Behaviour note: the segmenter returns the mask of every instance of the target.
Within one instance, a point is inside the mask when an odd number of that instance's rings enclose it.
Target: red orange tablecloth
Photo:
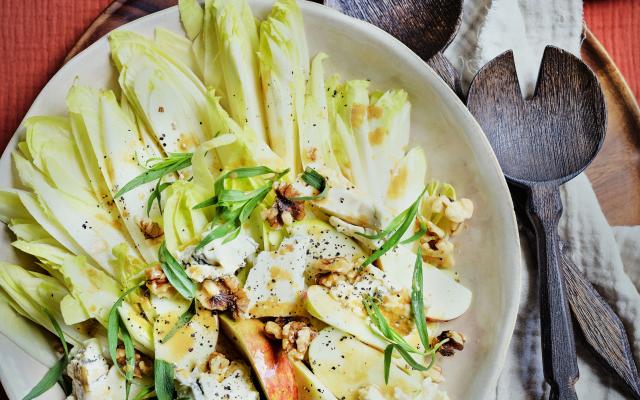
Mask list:
[[[39,91],[60,66],[66,54],[82,33],[111,0],[1,0],[0,13],[0,151],[3,149]],[[585,19],[587,24],[608,50],[638,99],[640,93],[640,0],[585,0]],[[5,397],[0,389],[0,399]]]

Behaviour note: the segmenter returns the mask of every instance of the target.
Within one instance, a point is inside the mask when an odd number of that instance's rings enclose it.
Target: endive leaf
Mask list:
[[[15,153],[14,158],[21,179],[24,185],[32,187],[42,201],[46,202],[47,210],[55,220],[69,235],[75,239],[83,251],[75,254],[85,254],[90,255],[102,269],[113,276],[113,269],[110,264],[112,248],[123,243],[128,243],[132,248],[128,234],[122,232],[117,224],[110,222],[115,218],[96,204],[90,205],[82,202],[51,186],[44,177],[26,160]]]
[[[120,107],[112,91],[101,91],[74,84],[67,97],[70,113],[82,125],[75,130],[76,137],[90,144],[92,156],[100,171],[101,177],[107,188],[109,201],[112,197],[115,201],[101,202],[111,215],[116,215],[122,220],[114,221],[120,223],[147,262],[154,262],[159,243],[155,238],[146,236],[141,221],[147,225],[152,223],[145,214],[144,200],[153,185],[140,185],[129,188],[126,183],[145,170],[140,164],[155,156],[153,149],[146,148],[140,140],[135,122]],[[156,208],[151,216],[158,220],[159,212]],[[119,196],[125,192],[129,192],[123,196]]]
[[[231,116],[240,126],[250,128],[261,141],[267,142],[266,126],[263,96],[260,85],[260,74],[256,52],[258,35],[256,24],[246,0],[213,0],[213,12],[215,13],[216,37],[218,41],[218,56],[224,79],[224,92]]]
[[[260,24],[260,46],[259,50],[260,66],[260,74],[262,78],[262,88],[264,92],[269,126],[269,143],[276,153],[285,160],[287,166],[296,174],[302,171],[300,157],[300,132],[303,122],[306,82],[309,72],[309,58],[301,13],[296,2],[287,0],[280,0],[274,6],[269,16]]]
[[[312,163],[319,163],[338,172],[341,170],[333,150],[331,140],[330,125],[325,84],[323,62],[328,57],[325,53],[320,53],[312,60],[311,67],[311,71],[306,94],[302,127],[300,129],[300,156],[303,168]]]
[[[201,33],[204,15],[202,7],[197,0],[179,0],[178,5],[179,6],[180,18],[184,29],[189,39],[193,40]]]
[[[183,63],[167,54],[152,41],[139,35],[125,31],[116,31],[109,35],[112,56],[120,71],[119,83],[130,104],[144,123],[146,127],[155,137],[166,153],[178,153],[193,152],[197,145],[214,136],[209,121],[207,95],[205,87],[195,74]]]

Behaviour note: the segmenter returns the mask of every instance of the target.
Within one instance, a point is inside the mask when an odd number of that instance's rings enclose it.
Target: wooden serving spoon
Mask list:
[[[402,1],[392,0],[323,0],[324,4],[345,14],[375,25],[396,37],[428,63],[460,97],[462,92],[459,75],[453,65],[440,53],[451,43],[461,25],[463,0],[406,0]]]
[[[468,107],[483,128],[496,154],[507,180],[528,189],[527,213],[536,233],[539,274],[541,331],[544,376],[551,389],[551,398],[564,400],[577,399],[574,386],[579,374],[577,366],[573,329],[565,289],[564,276],[560,264],[560,250],[557,228],[562,209],[559,187],[583,171],[595,157],[602,145],[606,129],[606,110],[603,94],[595,76],[587,66],[569,52],[550,46],[545,49],[535,92],[531,99],[523,99],[520,89],[511,50],[502,54],[487,64],[474,78],[468,96]]]
[[[566,285],[569,304],[575,321],[578,325],[591,352],[609,372],[617,375],[633,399],[640,400],[640,377],[637,370],[627,334],[623,323],[615,312],[589,281],[585,277],[571,259],[566,244],[561,240],[562,265]],[[525,207],[527,200],[527,195],[524,189],[511,185],[510,189],[516,213],[523,229],[530,243],[535,243],[535,229],[527,218]]]

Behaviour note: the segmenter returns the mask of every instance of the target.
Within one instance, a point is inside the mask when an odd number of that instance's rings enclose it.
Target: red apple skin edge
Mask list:
[[[245,320],[234,320],[227,316],[220,316],[222,330],[230,340],[236,343],[244,355],[250,362],[257,376],[266,395],[269,400],[298,400],[298,390],[292,365],[287,355],[264,335],[264,325],[261,321],[253,319]]]

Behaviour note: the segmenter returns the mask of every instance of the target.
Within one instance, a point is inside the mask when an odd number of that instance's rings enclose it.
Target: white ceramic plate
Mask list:
[[[446,380],[444,384],[452,399],[483,399],[493,390],[514,328],[520,289],[520,249],[511,199],[499,165],[481,129],[464,106],[439,77],[417,56],[401,43],[381,30],[311,2],[301,2],[311,52],[324,51],[331,56],[328,67],[346,78],[368,78],[378,89],[405,88],[409,93],[412,104],[412,141],[425,147],[431,177],[452,183],[460,195],[473,199],[476,212],[468,228],[457,240],[457,269],[464,284],[474,292],[473,305],[463,317],[448,324],[464,333],[469,340],[464,351],[442,363]],[[65,115],[65,95],[75,79],[84,84],[100,87],[115,87],[115,74],[110,62],[107,39],[103,38],[81,53],[59,70],[38,96],[27,115]],[[16,345],[0,334],[0,378],[10,399],[20,399],[47,370],[38,360],[51,363],[53,357],[40,349],[41,337],[25,337]],[[164,27],[182,33],[177,6],[127,24],[124,28],[151,36],[155,27]],[[16,182],[10,155],[25,132],[21,125],[0,160],[0,187],[14,186]],[[0,229],[0,259],[17,262],[19,257],[10,245],[11,239],[6,229]],[[265,16],[272,4],[272,0],[249,0],[257,17]],[[4,326],[15,326],[20,322],[0,303],[0,317]],[[54,389],[41,398],[60,399],[64,396],[59,389]]]

